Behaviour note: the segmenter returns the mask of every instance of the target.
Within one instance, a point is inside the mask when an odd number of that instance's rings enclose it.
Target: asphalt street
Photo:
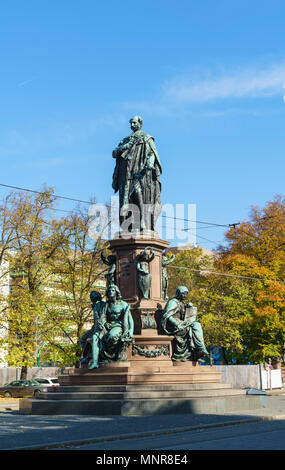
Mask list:
[[[143,438],[103,443],[76,446],[76,445],[68,447],[69,450],[163,450],[171,451],[192,450],[285,450],[285,420],[260,422],[243,424],[232,426],[214,427],[209,430],[205,429],[201,429],[194,431],[181,434],[175,434],[169,433],[168,435],[147,437]]]
[[[190,449],[218,448],[257,449],[285,449],[285,443],[281,435],[285,435],[285,395],[280,392],[277,396],[267,396],[268,403],[266,408],[241,413],[198,415],[117,416],[98,416],[60,415],[56,416],[42,415],[23,415],[19,413],[17,402],[12,400],[0,402],[0,450],[34,450],[55,449],[59,448],[71,450],[136,449]]]

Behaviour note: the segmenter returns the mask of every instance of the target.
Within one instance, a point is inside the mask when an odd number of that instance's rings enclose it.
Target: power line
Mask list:
[[[220,224],[203,221],[186,219],[184,218],[173,217],[164,215],[163,215],[160,217],[168,218],[176,220],[178,220],[186,222],[193,222],[203,224],[208,224],[212,226],[227,227],[234,226],[232,225],[237,225],[240,223],[232,224]],[[182,229],[186,231],[188,230],[192,230],[190,229]]]
[[[223,276],[233,277],[246,279],[259,281],[270,282],[277,282],[283,284],[285,284],[285,283],[279,280],[266,279],[260,278],[250,277],[248,276],[238,275],[227,273],[216,272],[207,270],[199,269],[195,269],[188,267],[183,266],[169,265],[168,268],[185,269],[198,272],[200,273],[209,274],[213,274]]]
[[[189,231],[192,230],[195,232],[195,237],[197,237],[211,243],[216,244],[221,243],[225,240],[215,241],[211,240],[207,238],[203,237],[200,235],[196,233],[197,228],[190,228]],[[166,225],[157,225],[157,228],[165,229],[174,230],[174,227],[173,227]],[[198,227],[198,229],[201,229],[201,227]],[[185,231],[183,230],[181,229],[181,231]],[[208,228],[210,227],[205,227]]]
[[[216,227],[235,228],[242,223],[240,222],[233,223],[227,224],[221,224],[197,220],[193,220],[184,218],[174,217],[165,215],[161,215],[162,218],[165,218],[187,222],[191,222],[201,224],[205,224],[211,227]],[[0,183],[0,186],[12,189],[40,194],[44,194],[44,192],[16,186]],[[67,200],[91,205],[94,204],[94,201],[87,201],[74,198],[66,196],[57,195],[53,194],[54,198]],[[265,216],[256,220],[263,220],[276,217],[274,216]],[[62,211],[64,210],[57,209],[53,209],[56,211]],[[190,228],[186,229],[181,230],[187,231],[192,229]],[[71,211],[64,211],[65,212],[73,212]]]
[[[17,190],[30,192],[38,194],[44,194],[44,192],[42,191],[38,191],[20,187],[5,184],[1,184],[0,182],[0,186],[1,186],[13,189],[17,189]],[[65,196],[63,196],[52,194],[53,197],[77,202],[88,204],[94,204],[94,202],[90,201],[86,201],[73,198]]]
[[[220,224],[209,222],[204,221],[194,220],[183,218],[174,217],[165,215],[160,216],[163,218],[167,218],[187,222],[192,222],[196,223],[210,225],[208,226],[226,227],[226,228],[238,225],[240,223],[230,224]],[[44,192],[16,186],[0,183],[0,186],[12,189],[40,194],[44,194]],[[91,205],[95,202],[82,200],[70,197],[53,194],[52,196],[55,198],[67,200],[82,203]],[[183,229],[186,230],[188,229]]]

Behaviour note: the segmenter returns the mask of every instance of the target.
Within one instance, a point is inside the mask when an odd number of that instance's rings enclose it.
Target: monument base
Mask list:
[[[37,399],[20,399],[20,413],[35,415],[96,415],[101,416],[108,415],[131,416],[138,416],[172,414],[219,414],[233,412],[241,412],[266,407],[266,395],[246,395],[245,390],[233,390],[230,384],[208,383],[187,383],[188,384],[124,385],[89,385],[52,387],[48,393],[40,393]]]
[[[59,385],[66,386],[97,385],[127,385],[132,384],[141,385],[164,384],[162,385],[173,384],[188,384],[211,383],[221,383],[221,373],[216,371],[215,368],[208,366],[201,366],[195,362],[175,363],[168,361],[150,361],[149,359],[145,361],[140,360],[128,362],[112,363],[91,370],[85,369],[74,369],[68,374],[59,375]]]
[[[39,392],[36,399],[20,399],[20,413],[25,414],[43,415],[47,414],[62,415],[103,415],[139,416],[165,414],[213,414],[264,408],[266,404],[266,396],[253,396],[246,395],[246,391],[233,389],[231,384],[221,384],[221,373],[217,372],[214,367],[200,365],[196,363],[173,363],[169,365],[162,362],[152,364],[135,361],[128,361],[117,363],[111,363],[94,370],[82,369],[74,369],[67,373],[59,376],[60,387],[53,387],[46,393]]]

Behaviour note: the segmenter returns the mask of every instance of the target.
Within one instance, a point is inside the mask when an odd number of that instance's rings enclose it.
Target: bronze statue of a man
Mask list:
[[[160,176],[162,172],[160,160],[155,145],[153,136],[146,134],[142,131],[143,120],[140,116],[135,116],[130,119],[130,124],[132,133],[120,141],[119,145],[113,151],[112,155],[116,160],[116,164],[113,176],[113,182],[112,186],[115,192],[119,192],[120,224],[122,224],[128,214],[128,205],[135,205],[139,211],[139,226],[134,229],[143,230],[155,230],[156,221],[161,211],[161,189]],[[123,215],[122,207],[125,210]]]
[[[188,295],[188,289],[184,286],[179,286],[176,291],[176,296],[168,301],[166,305],[162,316],[161,323],[162,329],[166,334],[174,336],[173,345],[173,353],[172,360],[180,362],[189,361],[195,361],[208,354],[204,341],[203,333],[201,325],[197,320],[197,308],[191,303],[184,303]]]

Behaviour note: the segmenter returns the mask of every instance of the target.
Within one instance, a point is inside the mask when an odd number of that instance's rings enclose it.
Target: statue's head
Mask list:
[[[116,255],[109,255],[107,259],[108,259],[108,262],[112,264],[116,263]]]
[[[131,128],[133,131],[134,132],[141,129],[143,125],[143,119],[139,116],[136,115],[136,116],[131,117],[130,122],[129,120]]]
[[[151,247],[147,246],[148,247],[145,247],[143,251],[139,254],[139,258],[144,261],[147,261],[151,259],[153,254],[153,251]]]
[[[176,298],[178,298],[180,300],[185,300],[187,297],[189,292],[187,288],[188,287],[183,286],[179,286],[176,291]]]
[[[113,298],[117,299],[117,300],[122,298],[119,288],[114,284],[110,284],[106,290],[106,296],[108,299],[112,299]]]
[[[96,291],[91,291],[90,295],[90,299],[92,303],[99,301],[103,300],[102,299],[102,296],[100,292]]]

